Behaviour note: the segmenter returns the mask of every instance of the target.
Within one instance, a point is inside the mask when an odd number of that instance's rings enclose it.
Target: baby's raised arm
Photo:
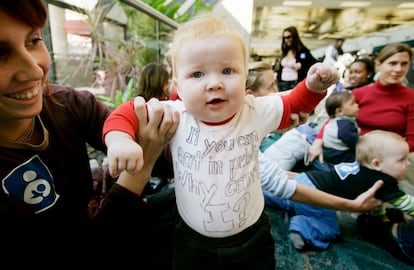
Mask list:
[[[312,65],[309,70],[307,74],[306,81],[306,85],[311,91],[318,92],[323,92],[333,84],[337,83],[339,79],[339,74],[335,67],[331,65],[326,64],[322,63],[317,63]]]

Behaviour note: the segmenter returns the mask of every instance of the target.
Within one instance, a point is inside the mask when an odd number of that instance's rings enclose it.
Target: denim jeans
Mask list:
[[[407,256],[410,261],[414,264],[414,224],[412,223],[399,223],[397,231],[397,241],[404,255]]]
[[[307,244],[319,249],[325,249],[329,247],[332,242],[340,236],[339,226],[336,214],[336,211],[330,209],[317,207],[310,205],[293,201],[288,199],[281,199],[270,193],[265,191],[264,194],[266,206],[276,206],[287,211],[290,215],[289,232],[299,232]],[[305,173],[300,173],[296,178],[297,182],[316,189],[315,185],[313,183]]]

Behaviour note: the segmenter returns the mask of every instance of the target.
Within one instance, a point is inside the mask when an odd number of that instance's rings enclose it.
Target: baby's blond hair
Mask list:
[[[404,138],[398,134],[393,132],[381,130],[374,130],[367,133],[360,137],[357,143],[356,148],[356,159],[361,165],[366,166],[370,164],[373,159],[381,159],[387,155],[387,150],[391,149],[400,143],[406,143]]]
[[[225,34],[231,36],[235,37],[239,42],[242,49],[243,53],[244,64],[247,65],[247,54],[246,46],[243,39],[236,29],[226,22],[220,18],[210,13],[204,13],[198,15],[194,17],[189,21],[180,26],[175,33],[173,39],[171,52],[172,56],[172,63],[173,77],[175,77],[177,73],[176,66],[176,62],[177,52],[182,48],[182,44],[188,41],[196,39],[201,39],[208,38]]]

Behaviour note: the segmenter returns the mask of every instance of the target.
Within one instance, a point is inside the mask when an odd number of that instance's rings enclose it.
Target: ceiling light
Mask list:
[[[342,7],[349,7],[347,8],[354,7],[367,7],[371,5],[371,3],[366,1],[343,1],[345,2],[341,2],[339,6]]]
[[[312,1],[283,1],[283,5],[286,6],[308,6],[312,5]]]
[[[400,4],[396,7],[399,8],[414,8],[414,3],[412,2],[405,2]]]

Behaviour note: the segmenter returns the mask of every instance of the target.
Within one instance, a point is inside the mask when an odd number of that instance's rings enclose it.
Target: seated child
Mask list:
[[[329,171],[309,171],[300,173],[296,179],[300,183],[342,197],[353,199],[379,179],[383,179],[384,185],[376,193],[376,198],[388,203],[414,217],[414,202],[413,197],[403,192],[399,187],[397,180],[403,179],[407,171],[409,149],[405,139],[395,133],[379,130],[374,130],[359,138],[356,148],[356,161],[351,163],[340,163],[336,165]],[[290,237],[296,249],[301,250],[307,246],[325,250],[340,234],[338,223],[335,211],[311,206],[289,200],[283,200],[265,192],[265,199],[267,204],[279,207],[286,210],[291,214],[289,227]],[[379,216],[382,221],[387,222],[384,203],[371,214]]]
[[[319,132],[317,138],[322,138],[322,148],[324,160],[324,163],[319,162],[319,160],[315,159],[312,165],[312,169],[323,170],[328,170],[333,167],[333,165],[343,162],[351,162],[355,161],[355,149],[359,136],[359,130],[355,118],[358,114],[359,108],[358,104],[356,103],[351,91],[343,90],[345,91],[332,92],[326,99],[325,108],[329,118]]]

